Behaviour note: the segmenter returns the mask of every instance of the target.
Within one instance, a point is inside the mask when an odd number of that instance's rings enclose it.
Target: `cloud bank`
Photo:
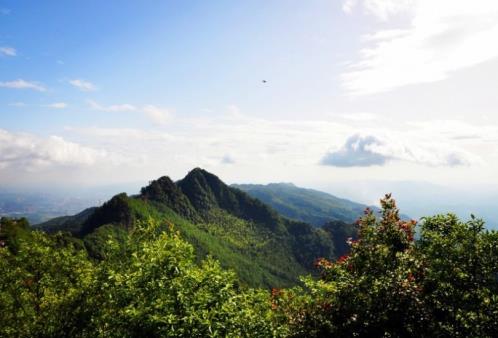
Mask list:
[[[320,162],[322,165],[339,167],[367,167],[377,165],[384,165],[390,161],[404,161],[429,166],[456,166],[469,165],[473,163],[479,162],[477,158],[471,154],[461,149],[457,149],[446,143],[431,143],[430,140],[422,140],[410,137],[393,134],[395,137],[354,134],[356,135],[349,136],[343,146],[336,150],[327,152]]]
[[[107,153],[101,150],[97,150],[79,145],[79,144],[67,141],[58,136],[51,136],[46,138],[42,138],[29,134],[12,133],[8,131],[0,129],[0,169],[13,169],[17,171],[35,171],[46,168],[50,168],[62,166],[67,167],[91,166],[102,160],[107,159]]]
[[[362,9],[364,13],[386,22],[381,29],[364,37],[364,46],[360,52],[359,60],[354,61],[342,75],[342,84],[348,93],[354,95],[363,95],[389,91],[403,86],[427,83],[443,80],[449,77],[451,73],[498,57],[498,20],[498,0],[476,0],[471,2],[464,0],[373,0],[353,1],[349,0],[344,3],[343,10],[351,14],[357,9]],[[396,18],[401,14],[410,16],[409,24],[400,26]]]
[[[342,148],[336,151],[327,153],[321,160],[321,164],[325,165],[341,167],[351,167],[355,166],[362,167],[366,167],[376,165],[383,165],[390,159],[389,156],[384,155],[376,151],[377,148],[382,146],[382,142],[373,136],[367,136],[353,135],[347,139]]]

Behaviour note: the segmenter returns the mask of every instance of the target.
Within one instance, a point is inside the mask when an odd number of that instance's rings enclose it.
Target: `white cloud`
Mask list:
[[[378,119],[378,117],[376,114],[368,113],[349,113],[347,114],[339,114],[338,116],[344,119],[352,121],[360,122],[373,121]]]
[[[0,170],[11,169],[15,171],[36,171],[47,167],[64,166],[90,166],[96,163],[97,161],[106,159],[107,155],[106,151],[100,151],[71,142],[69,142],[58,136],[52,136],[43,138],[28,134],[12,133],[8,131],[0,129]]]
[[[38,83],[34,82],[26,81],[22,79],[16,79],[18,80],[4,82],[0,82],[0,87],[14,89],[29,89],[38,91],[42,92],[46,91],[46,88],[42,85]]]
[[[170,121],[171,117],[171,112],[167,109],[162,108],[152,105],[146,105],[141,109],[145,115],[155,123],[162,125],[166,124]]]
[[[47,107],[55,109],[65,109],[68,105],[66,103],[62,102],[57,102],[55,103],[54,103],[46,105]]]
[[[409,1],[387,0],[365,0],[360,3],[364,11],[395,26],[386,28],[386,25],[365,37],[366,46],[360,51],[360,59],[352,64],[348,70],[342,74],[342,82],[345,89],[352,95],[370,94],[392,90],[402,86],[440,81],[447,78],[451,73],[498,57],[498,45],[494,42],[498,40],[498,0],[476,0],[471,2],[464,0],[417,0]],[[411,18],[408,26],[399,26],[396,16],[404,12]],[[345,2],[346,11],[352,11],[355,6],[350,6]]]
[[[452,166],[469,165],[478,162],[478,159],[473,155],[446,142],[433,143],[428,140],[418,138],[413,135],[391,133],[390,135],[368,135],[355,134],[348,137],[343,146],[333,151],[328,152],[321,160],[321,164],[325,165],[341,167],[366,167],[374,165],[384,165],[388,162],[393,160],[411,162],[423,165],[434,166]]]
[[[90,91],[94,91],[97,89],[95,85],[92,83],[88,81],[80,79],[74,79],[69,81],[70,84],[75,87],[82,91],[88,92]]]
[[[1,54],[5,56],[16,56],[17,54],[17,52],[15,48],[6,46],[2,46],[1,48],[0,46],[0,54]]]
[[[105,106],[101,105],[93,100],[89,100],[87,101],[91,108],[95,110],[109,112],[122,112],[131,111],[135,111],[138,109],[134,106],[129,104],[120,104]]]
[[[374,15],[379,19],[385,21],[390,17],[401,13],[410,11],[416,4],[417,0],[346,0],[343,4],[343,11],[349,14],[352,13],[355,8],[361,5],[365,13]]]
[[[356,121],[342,120],[339,124],[336,119],[313,121],[259,119],[246,116],[233,117],[227,115],[225,108],[218,116],[187,118],[176,117],[174,124],[168,124],[162,128],[103,128],[96,126],[88,128],[66,128],[63,135],[65,140],[75,141],[91,149],[101,149],[118,159],[113,162],[106,159],[92,165],[80,176],[89,181],[120,181],[146,180],[166,174],[178,179],[193,167],[200,166],[218,174],[229,182],[246,182],[293,181],[299,184],[303,180],[324,182],[346,180],[357,177],[368,179],[427,179],[436,176],[458,183],[477,173],[476,179],[482,179],[484,169],[489,176],[498,168],[498,151],[494,145],[498,142],[498,126],[484,128],[456,121],[438,121],[434,123],[408,122],[388,126],[383,124],[369,128],[359,127]],[[354,167],[347,170],[340,170],[335,167],[318,164],[325,154],[336,153],[341,150],[356,149],[352,159]],[[348,148],[344,143],[355,135],[359,135]],[[347,150],[343,157],[342,166],[346,165]],[[379,164],[365,168],[369,161]],[[363,162],[358,163],[358,155],[364,156]],[[119,160],[119,168],[114,164]],[[0,182],[6,180],[0,176]],[[46,180],[46,175],[39,176]]]
[[[177,138],[166,132],[159,132],[151,130],[145,130],[130,128],[112,128],[92,127],[82,128],[66,127],[65,130],[73,133],[77,133],[92,138],[101,138],[109,140],[113,139],[117,139],[118,143],[122,143],[126,139],[140,142],[143,141],[158,141],[162,142],[173,141]]]
[[[221,163],[226,164],[232,164],[236,163],[236,162],[233,157],[228,154],[226,154],[222,157],[221,162]]]
[[[353,135],[348,138],[343,146],[339,150],[327,153],[321,160],[320,164],[341,167],[366,167],[374,165],[383,165],[391,158],[376,151],[375,148],[382,146],[382,142],[377,138],[371,135],[367,136]]]
[[[358,6],[357,5],[357,0],[345,0],[342,7],[343,11],[349,14],[353,11],[354,7]]]
[[[172,116],[170,110],[153,105],[146,105],[139,107],[129,104],[119,104],[104,106],[92,100],[87,100],[88,103],[92,109],[100,111],[111,112],[137,112],[141,113],[149,119],[156,124],[161,125],[165,125],[171,120]]]
[[[229,116],[235,118],[239,118],[243,116],[240,109],[237,105],[233,104],[227,106],[227,111]]]

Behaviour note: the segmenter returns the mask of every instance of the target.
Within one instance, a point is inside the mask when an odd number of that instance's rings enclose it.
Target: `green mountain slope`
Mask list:
[[[33,226],[34,229],[41,228],[48,232],[65,231],[74,232],[78,232],[84,222],[94,213],[97,208],[92,207],[86,209],[79,213],[73,216],[63,216],[54,218],[47,221],[43,223]]]
[[[342,242],[346,240],[340,231],[338,235],[328,229],[319,229],[307,223],[289,220],[281,216],[270,207],[240,190],[226,185],[218,177],[196,167],[183,179],[175,183],[166,177],[161,177],[142,189],[140,195],[132,196],[118,194],[85,217],[80,214],[70,219],[64,218],[62,223],[77,236],[81,238],[91,255],[100,259],[106,255],[101,249],[108,236],[119,238],[138,221],[154,218],[166,226],[173,226],[181,232],[184,238],[194,245],[200,258],[208,254],[214,256],[225,266],[235,270],[243,282],[253,286],[280,287],[296,284],[298,276],[312,271],[313,260],[320,257],[334,258],[344,253],[335,249],[334,242]],[[49,222],[39,226],[48,230],[61,229]]]
[[[360,217],[367,206],[362,204],[343,199],[317,190],[301,188],[289,183],[272,183],[267,185],[240,184],[231,186],[244,191],[251,196],[260,200],[273,208],[286,217],[312,224],[319,227],[332,220],[337,220],[349,223],[353,223]]]

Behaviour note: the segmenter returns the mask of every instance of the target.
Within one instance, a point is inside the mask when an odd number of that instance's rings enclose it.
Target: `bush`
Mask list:
[[[271,321],[271,310],[268,293],[261,290],[251,290],[240,287],[235,274],[230,271],[223,270],[215,260],[209,258],[197,266],[192,246],[184,241],[173,230],[160,232],[158,223],[152,222],[140,223],[120,242],[110,238],[102,252],[102,260],[96,261],[89,259],[85,251],[75,249],[72,244],[61,247],[60,234],[53,237],[41,232],[33,231],[30,241],[21,241],[18,252],[14,254],[6,247],[0,250],[0,337],[170,337],[270,337],[278,334]]]
[[[341,257],[334,263],[321,258],[315,263],[321,274],[319,281],[308,278],[303,279],[307,289],[274,292],[273,300],[280,322],[286,326],[290,336],[301,337],[335,336],[340,337],[417,337],[426,336],[449,337],[496,337],[498,333],[498,233],[484,230],[483,222],[473,218],[467,223],[461,222],[453,215],[424,218],[420,228],[420,240],[414,241],[415,221],[401,221],[395,202],[388,194],[382,201],[382,217],[378,220],[370,209],[359,222],[359,240],[350,242],[351,255]]]

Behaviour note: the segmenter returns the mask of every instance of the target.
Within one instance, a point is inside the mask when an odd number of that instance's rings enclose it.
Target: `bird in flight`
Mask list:
[[[267,83],[267,80],[262,80],[262,83]]]

